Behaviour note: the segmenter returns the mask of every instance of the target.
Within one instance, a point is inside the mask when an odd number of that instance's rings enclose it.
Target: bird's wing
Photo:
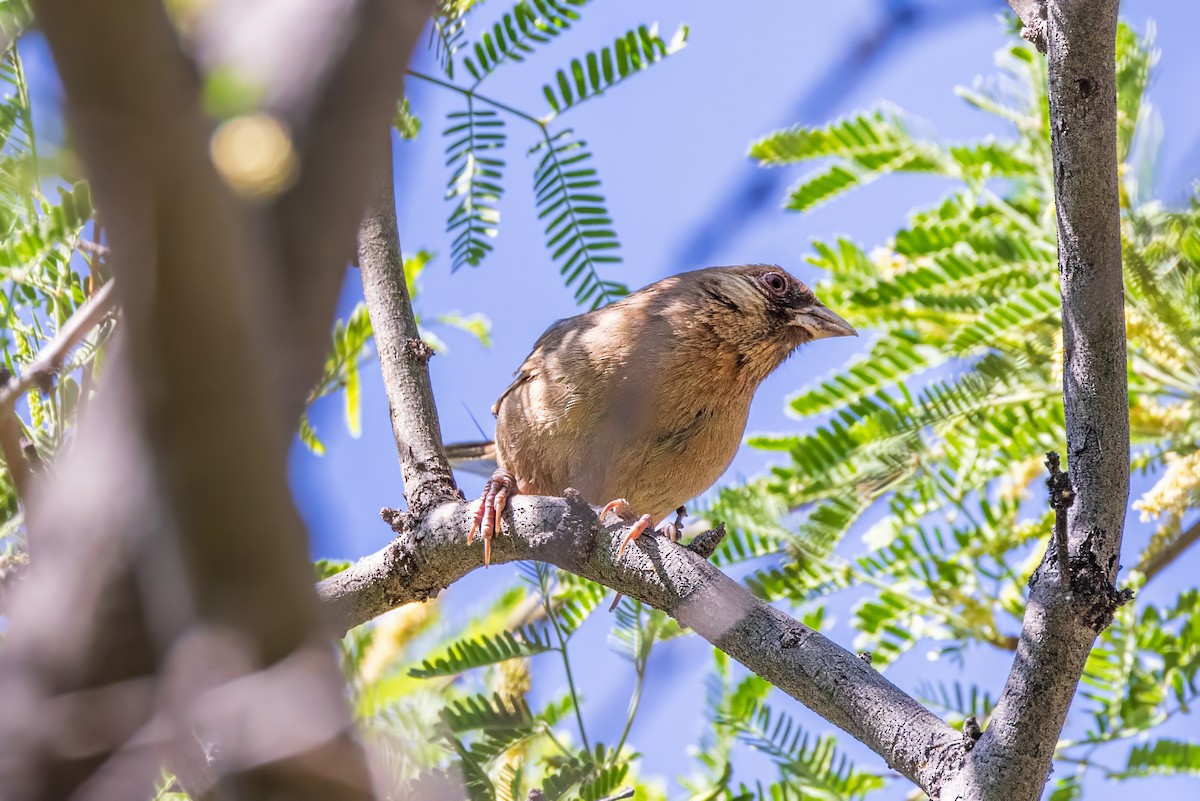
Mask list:
[[[514,374],[514,380],[501,394],[491,408],[491,413],[496,416],[501,404],[508,395],[519,386],[537,376],[543,363],[545,350],[552,347],[560,340],[575,318],[565,318],[557,321],[548,328],[538,339],[522,364]]]

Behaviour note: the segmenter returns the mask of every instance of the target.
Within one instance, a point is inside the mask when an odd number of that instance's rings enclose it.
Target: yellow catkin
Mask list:
[[[1191,363],[1188,353],[1182,348],[1166,326],[1157,319],[1135,308],[1126,307],[1126,334],[1132,345],[1143,352],[1148,360],[1170,373],[1175,374],[1185,371]]]
[[[1130,426],[1134,432],[1151,436],[1164,436],[1181,432],[1196,413],[1193,404],[1187,402],[1167,404],[1162,404],[1155,397],[1140,395],[1130,409]]]
[[[359,675],[363,683],[370,684],[384,674],[388,668],[402,658],[406,647],[421,630],[431,614],[436,601],[416,602],[403,605],[383,615],[376,621],[374,636],[360,664]]]
[[[1155,485],[1133,504],[1141,513],[1141,519],[1145,521],[1156,519],[1165,515],[1172,516],[1181,514],[1195,502],[1197,493],[1200,488],[1200,451],[1186,455],[1170,454],[1166,456],[1167,468],[1164,474]]]
[[[503,698],[523,698],[529,691],[531,687],[531,678],[529,660],[522,658],[507,660],[498,664],[492,675],[492,690]]]
[[[524,698],[531,688],[530,660],[523,658],[502,661],[491,671],[489,684],[492,691],[515,712],[515,700]],[[526,758],[529,740],[521,740],[506,750],[493,769],[492,776],[495,780],[519,771]],[[507,786],[500,794],[498,801],[505,801]],[[497,789],[508,783],[500,780]]]
[[[1061,384],[1063,377],[1065,356],[1063,335],[1061,329],[1055,330],[1054,348],[1051,359],[1052,381],[1057,384]]]

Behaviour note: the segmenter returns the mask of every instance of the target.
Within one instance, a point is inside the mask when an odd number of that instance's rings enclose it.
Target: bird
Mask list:
[[[745,430],[751,401],[760,383],[801,346],[823,338],[857,336],[855,328],[823,304],[809,287],[777,265],[754,264],[707,268],[671,275],[608,305],[552,324],[541,336],[491,410],[496,419],[495,441],[448,447],[451,462],[495,458],[496,466],[475,508],[468,544],[480,533],[487,567],[492,543],[509,500],[516,494],[560,496],[571,487],[600,510],[601,522],[612,511],[622,523],[634,523],[617,551],[619,560],[629,543],[677,511],[681,520],[684,505],[714,484],[733,460]]]

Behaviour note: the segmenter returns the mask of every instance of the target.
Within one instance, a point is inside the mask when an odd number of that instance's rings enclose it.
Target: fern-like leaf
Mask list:
[[[494,154],[505,145],[504,121],[495,111],[477,109],[470,104],[465,112],[454,112],[449,115],[450,126],[443,133],[448,139],[446,165],[452,169],[445,198],[457,202],[448,219],[447,231],[453,235],[452,252],[453,270],[465,265],[478,266],[493,247],[488,240],[497,236],[500,216],[497,206],[503,192],[502,177],[505,162]]]
[[[534,627],[526,625],[515,633],[505,632],[495,635],[485,635],[475,638],[464,639],[450,645],[443,654],[425,660],[418,666],[411,669],[409,675],[420,678],[456,675],[465,671],[515,658],[529,656],[552,650],[553,646],[547,636]]]
[[[569,287],[574,287],[576,302],[596,308],[627,294],[629,290],[622,284],[602,279],[598,269],[601,265],[618,263],[622,260],[615,253],[619,246],[605,198],[599,194],[600,180],[594,167],[590,166],[592,155],[583,141],[573,139],[569,129],[544,140],[532,152],[543,152],[534,174],[534,189],[539,219],[545,221],[547,244]]]
[[[668,42],[659,37],[656,24],[629,31],[610,46],[604,46],[598,51],[590,51],[581,59],[572,59],[567,68],[558,70],[553,83],[544,85],[543,93],[552,110],[549,120],[587,100],[598,96],[619,83],[647,69],[680,50],[687,44],[688,28],[682,25]]]
[[[581,19],[578,8],[584,6],[589,0],[520,0],[511,11],[505,12],[489,31],[485,31],[471,48],[472,55],[463,58],[463,65],[478,84],[505,62],[522,62],[526,56],[533,53],[535,46],[547,43],[570,28],[571,24]]]
[[[1196,743],[1167,739],[1161,739],[1149,744],[1135,746],[1129,754],[1126,769],[1116,776],[1120,778],[1135,776],[1164,775],[1187,775],[1200,777],[1200,743]]]
[[[814,737],[785,713],[776,713],[765,703],[741,716],[723,719],[722,723],[733,727],[744,742],[773,759],[784,776],[807,791],[810,797],[842,801],[860,798],[884,785],[881,777],[858,770],[846,756],[836,750],[834,737]]]
[[[7,234],[0,242],[0,269],[8,270],[41,263],[50,251],[58,247],[73,243],[82,228],[89,220],[93,211],[89,189],[86,182],[78,182],[68,190],[59,189],[60,201],[58,205],[45,208],[42,214]]]

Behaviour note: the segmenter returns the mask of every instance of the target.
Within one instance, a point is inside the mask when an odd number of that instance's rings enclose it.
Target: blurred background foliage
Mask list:
[[[991,648],[1007,660],[1016,646],[1029,578],[1045,547],[1050,520],[1039,486],[1044,452],[1064,444],[1061,392],[1062,346],[1057,295],[1054,204],[1043,60],[1017,37],[998,55],[999,73],[959,92],[961,100],[1006,122],[1011,136],[946,145],[899,109],[884,105],[824,126],[778,130],[751,144],[750,156],[764,166],[817,165],[787,192],[787,207],[801,213],[896,171],[951,178],[957,188],[919,209],[888,242],[869,248],[845,239],[814,242],[810,260],[829,277],[817,288],[823,300],[873,335],[868,352],[789,400],[794,416],[819,421],[812,433],[755,436],[749,443],[786,459],[769,474],[719,491],[698,516],[726,523],[730,533],[713,559],[814,627],[825,624],[828,600],[853,588],[855,643],[881,669],[922,642],[960,661],[968,648]],[[471,799],[515,801],[537,786],[551,799],[666,798],[668,777],[643,776],[630,739],[654,645],[688,634],[663,614],[625,598],[611,620],[610,647],[628,662],[635,681],[622,731],[612,742],[598,742],[579,706],[589,666],[572,662],[572,637],[605,600],[603,587],[543,565],[530,563],[484,615],[445,616],[438,601],[402,607],[349,634],[340,646],[352,703],[394,799],[463,786]],[[502,228],[498,203],[514,177],[506,159],[518,125],[531,158],[530,183],[548,257],[583,308],[602,305],[627,293],[606,271],[619,262],[619,238],[588,143],[562,121],[574,108],[654,66],[687,44],[686,26],[665,39],[654,24],[633,22],[603,47],[566,56],[544,79],[541,107],[523,109],[489,93],[488,77],[538,50],[562,51],[559,35],[584,21],[588,0],[522,0],[477,32],[468,27],[473,1],[445,1],[438,7],[429,42],[438,72],[409,74],[460,99],[443,127],[451,269],[483,264]],[[1158,478],[1135,506],[1159,528],[1126,576],[1135,589],[1152,580],[1200,536],[1193,514],[1200,501],[1200,197],[1180,209],[1158,203],[1149,190],[1160,131],[1143,98],[1156,60],[1152,38],[1121,27],[1118,44],[1119,132],[1135,470]],[[32,19],[23,0],[0,0],[0,305],[5,382],[22,373],[107,280],[103,229],[69,152],[39,153],[18,39]],[[1115,780],[1166,774],[1200,776],[1200,744],[1156,735],[1158,726],[1191,710],[1200,662],[1200,593],[1187,589],[1166,605],[1137,602],[1124,607],[1091,654],[1075,713],[1080,734],[1060,743],[1051,798],[1078,799],[1089,770]],[[853,764],[832,736],[817,736],[796,723],[768,684],[715,653],[703,705],[708,727],[678,779],[690,799],[856,799],[902,783],[882,766]],[[77,414],[103,379],[103,350],[118,322],[109,315],[76,346],[56,374],[15,397],[23,452],[37,471],[69,447]],[[309,400],[340,394],[348,431],[360,432],[360,368],[372,362],[370,320],[360,304],[335,326],[324,376]],[[965,680],[925,684],[917,693],[954,723],[974,715],[985,728],[995,695]],[[0,476],[0,589],[26,562],[19,500],[8,467]],[[233,148],[252,122],[244,87],[218,73],[206,93]],[[286,152],[227,162],[260,177],[248,195],[275,191],[288,180]],[[437,325],[456,327],[489,345],[489,321],[477,312],[423,314],[422,331],[438,350]],[[395,127],[401,137],[434,135],[404,101],[396,108]],[[420,300],[419,277],[434,256],[420,249],[405,260],[410,292]],[[533,694],[545,658],[561,663],[565,685]],[[844,548],[850,527],[872,519],[861,554]],[[299,428],[302,441],[319,454],[325,448],[306,416]],[[747,749],[761,754],[760,771],[734,770]],[[185,33],[189,2],[172,6]],[[159,797],[180,796],[166,776]],[[322,560],[318,578],[344,566]]]

